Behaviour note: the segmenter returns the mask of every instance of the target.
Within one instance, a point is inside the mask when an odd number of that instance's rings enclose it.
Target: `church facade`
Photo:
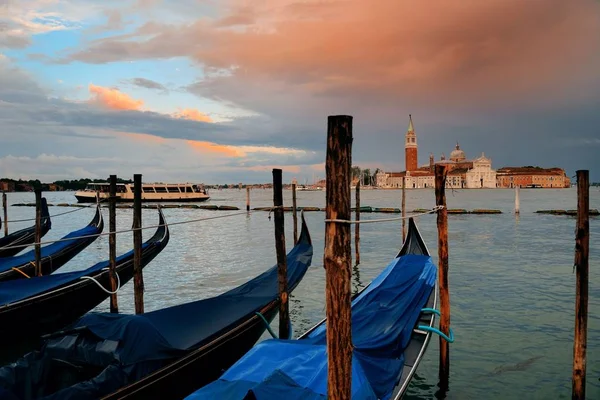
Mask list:
[[[418,167],[418,150],[417,139],[411,114],[409,116],[409,124],[405,138],[405,170],[400,172],[388,172],[380,171],[376,177],[377,186],[384,188],[402,188],[403,179],[407,188],[433,188],[435,185],[434,168],[436,164],[445,164],[448,168],[446,183],[446,188],[497,188],[496,171],[492,169],[492,161],[483,154],[479,157],[469,161],[458,143],[447,161],[444,153],[437,162],[431,153],[428,164]]]

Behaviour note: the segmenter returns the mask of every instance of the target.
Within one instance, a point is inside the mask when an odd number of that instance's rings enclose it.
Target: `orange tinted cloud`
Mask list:
[[[229,157],[244,157],[246,154],[233,146],[221,145],[214,143],[206,141],[200,141],[188,140],[187,142],[192,148],[201,152],[208,153],[214,153],[222,155]]]
[[[92,95],[91,102],[98,104],[104,107],[116,110],[139,110],[143,105],[143,100],[135,100],[128,95],[119,91],[120,90],[90,84],[88,88],[91,95]]]
[[[196,109],[186,108],[187,109],[182,109],[174,114],[175,117],[204,122],[213,122],[211,117],[201,112]]]

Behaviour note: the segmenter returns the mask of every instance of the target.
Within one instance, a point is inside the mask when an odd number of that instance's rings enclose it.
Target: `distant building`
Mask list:
[[[0,191],[3,192],[14,192],[15,190],[15,186],[14,182],[8,181],[0,181]]]
[[[457,143],[448,160],[443,153],[439,161],[435,161],[434,155],[430,153],[429,163],[418,168],[418,152],[417,139],[411,115],[409,115],[409,124],[405,139],[405,171],[397,172],[388,172],[380,171],[376,176],[377,187],[401,188],[403,177],[407,188],[431,188],[435,187],[434,166],[441,163],[448,167],[448,173],[446,181],[446,187],[451,188],[496,188],[496,172],[491,167],[491,159],[485,157],[483,153],[480,157],[473,160],[468,160],[464,152]]]
[[[497,183],[499,188],[512,188],[517,187],[525,188],[529,187],[546,188],[569,188],[571,184],[570,180],[563,169],[559,168],[544,168],[528,166],[526,167],[508,167],[500,168],[497,172]]]

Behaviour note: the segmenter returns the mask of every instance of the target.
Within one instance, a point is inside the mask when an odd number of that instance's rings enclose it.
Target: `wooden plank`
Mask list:
[[[289,309],[287,279],[287,264],[285,240],[284,214],[283,203],[282,169],[272,169],[273,181],[273,194],[274,214],[275,236],[278,271],[278,283],[280,300],[279,315],[279,337],[286,340],[289,336]]]
[[[142,192],[142,174],[134,174],[134,192],[133,215],[133,225],[134,263],[134,287],[135,313],[140,314],[144,313],[144,285],[141,265],[142,251],[142,233],[141,229],[142,225],[142,206],[141,202]]]
[[[114,292],[117,290],[117,280],[115,271],[116,265],[116,234],[113,232],[116,232],[116,193],[117,175],[110,175],[109,180],[110,185],[109,188],[109,263],[111,291]],[[113,293],[110,298],[110,313],[118,313],[118,306],[117,293]]]

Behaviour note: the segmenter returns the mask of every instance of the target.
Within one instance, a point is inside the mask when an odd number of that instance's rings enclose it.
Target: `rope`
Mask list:
[[[90,276],[82,276],[81,279],[86,279],[91,280],[97,284],[103,291],[110,295],[115,294],[120,290],[120,278],[117,272],[115,270],[115,274],[117,278],[117,288],[114,292],[106,289],[94,278]],[[101,270],[107,270],[110,268],[104,268]]]
[[[43,245],[66,241],[70,241],[88,238],[92,238],[114,234],[118,234],[132,232],[140,230],[152,229],[156,229],[160,227],[178,225],[198,222],[215,219],[223,218],[240,215],[248,215],[247,211],[242,212],[210,217],[201,218],[164,224],[153,225],[139,228],[135,228],[123,230],[112,232],[105,232],[97,234],[83,235],[84,236],[66,238],[36,243],[32,243],[27,246]],[[16,245],[10,246],[0,247],[1,250],[16,248],[21,248],[26,245]]]
[[[17,268],[13,267],[11,267],[11,269],[17,272],[18,272],[24,276],[29,279],[30,278],[32,277],[29,276],[24,272]]]
[[[109,199],[103,199],[96,203],[97,204],[92,204],[87,206],[77,207],[76,209],[52,215],[48,215],[47,217],[42,217],[42,219],[47,218],[53,218],[64,215],[72,213],[83,210],[84,209],[96,206],[98,204],[108,200]],[[30,218],[28,219],[12,220],[8,221],[12,223],[19,222],[25,222],[34,221],[37,219],[35,218]]]
[[[260,317],[266,326],[266,328],[271,336],[275,339],[278,339],[278,337],[273,331],[269,323],[263,315],[259,312],[255,312],[256,315]],[[292,319],[288,318],[288,329],[289,335],[287,339],[290,340],[292,339],[293,335],[291,320]]]
[[[271,214],[274,210],[279,209],[284,209],[284,206],[282,205],[278,206],[274,206],[270,208],[269,209],[268,218],[270,222],[271,219]],[[262,211],[267,211],[264,209],[262,209]]]
[[[397,217],[377,219],[365,220],[357,220],[359,221],[354,220],[330,219],[325,219],[325,222],[330,222],[350,224],[358,224],[375,223],[384,222],[395,221],[412,218],[434,213],[444,208],[441,206],[437,206],[428,211],[403,217]]]
[[[455,341],[453,331],[450,327],[449,332],[450,337],[446,335],[438,329],[434,327],[420,325],[416,327],[418,328],[416,329],[426,331],[438,334],[441,337],[445,340],[450,343],[453,343]]]

